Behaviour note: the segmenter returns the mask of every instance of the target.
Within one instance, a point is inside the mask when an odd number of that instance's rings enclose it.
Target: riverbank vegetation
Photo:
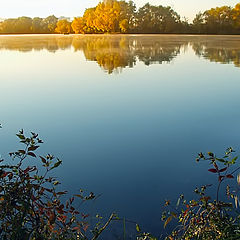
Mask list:
[[[156,34],[175,33],[212,34],[240,34],[240,3],[233,8],[228,6],[216,7],[197,14],[192,23],[183,18],[169,6],[165,7],[160,5],[156,6],[151,5],[148,3],[138,9],[133,1],[103,0],[95,7],[86,9],[82,17],[75,17],[72,21],[68,18],[58,18],[53,15],[46,18],[41,18],[37,17],[33,18],[25,17],[21,17],[14,19],[6,19],[0,22],[0,33],[5,34],[38,34],[63,33],[67,34],[72,33],[80,34],[105,33],[152,33]]]
[[[240,177],[239,173],[240,167],[235,167],[238,157],[233,153],[235,152],[231,147],[226,150],[224,155],[220,157],[210,151],[207,154],[199,153],[196,159],[197,162],[207,162],[210,166],[208,171],[216,176],[216,181],[212,184],[206,184],[196,188],[194,191],[197,197],[189,201],[181,194],[176,204],[172,204],[170,200],[165,201],[165,206],[166,211],[163,211],[162,218],[164,222],[164,227],[165,229],[170,222],[175,220],[170,235],[165,239],[170,240],[184,240],[197,239],[202,240],[219,239],[223,240],[232,239],[240,239],[240,218],[239,209],[240,203],[239,199],[240,183]]]
[[[119,219],[113,212],[105,222],[97,215],[93,217],[86,213],[79,206],[88,201],[94,200],[96,197],[94,193],[85,194],[82,190],[72,196],[67,195],[68,192],[59,187],[60,183],[56,177],[51,176],[51,172],[60,166],[62,161],[50,154],[45,155],[37,155],[36,151],[43,142],[36,133],[32,133],[29,137],[24,134],[22,129],[17,135],[23,147],[16,151],[9,153],[10,157],[13,162],[5,159],[0,161],[0,239],[5,240],[47,240],[51,239],[66,240],[97,240],[111,222]],[[31,159],[35,159],[34,163]],[[91,218],[91,223],[88,219]]]
[[[104,222],[99,215],[91,216],[78,207],[83,204],[82,203],[93,200],[97,197],[94,193],[85,194],[82,190],[72,196],[68,196],[68,192],[63,190],[59,187],[60,183],[56,177],[51,176],[51,172],[62,164],[62,161],[49,153],[45,156],[37,154],[37,150],[43,142],[39,137],[38,134],[32,133],[28,138],[21,129],[17,135],[18,138],[23,145],[22,148],[9,154],[14,163],[1,159],[0,163],[0,225],[1,229],[0,234],[1,239],[45,240],[49,239],[70,240],[94,240],[101,239],[102,234],[108,227],[111,232],[111,223],[114,221],[123,222],[124,228],[123,235],[125,240],[129,238],[126,235],[126,218],[121,219],[114,213]],[[173,220],[174,222],[169,229],[171,233],[167,236],[161,229],[161,238],[152,237],[150,233],[143,232],[138,224],[132,221],[136,227],[135,239],[140,240],[154,240],[161,239],[170,240],[193,239],[207,240],[212,239],[240,239],[240,215],[238,209],[240,205],[239,194],[240,177],[239,173],[240,167],[235,167],[238,158],[235,154],[235,152],[231,147],[226,150],[224,155],[220,157],[211,152],[205,154],[199,153],[196,159],[197,162],[206,162],[211,166],[207,171],[216,176],[216,184],[208,184],[198,187],[194,191],[198,197],[189,201],[182,194],[174,206],[170,200],[166,200],[164,205],[165,211],[162,212],[162,218],[165,229]],[[237,179],[236,184],[232,181]],[[35,159],[35,164],[31,159]],[[213,194],[214,190],[217,195]],[[206,193],[210,190],[210,194]]]

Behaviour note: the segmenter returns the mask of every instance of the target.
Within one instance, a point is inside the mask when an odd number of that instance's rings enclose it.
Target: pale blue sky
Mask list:
[[[79,16],[83,13],[85,8],[91,7],[96,5],[100,0],[0,0],[1,4],[0,11],[0,18],[5,18],[23,16],[28,16],[32,17],[36,16],[43,17],[54,14],[58,17],[61,16],[73,17],[74,16]],[[181,0],[149,0],[150,3],[156,5],[171,6],[176,11],[183,17],[184,16],[191,20],[192,20],[198,11],[203,11],[212,7],[220,6],[225,5],[231,6],[235,6],[240,0]],[[138,8],[145,4],[148,0],[134,0]]]

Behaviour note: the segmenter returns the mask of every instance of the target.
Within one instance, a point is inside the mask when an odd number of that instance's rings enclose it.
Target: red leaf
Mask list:
[[[185,217],[189,210],[190,209],[186,209],[183,215]]]
[[[86,214],[86,215],[82,213],[83,220],[84,219],[86,218],[89,217],[89,214]]]
[[[40,157],[42,161],[42,162],[46,164],[47,162],[45,158],[41,156]]]
[[[3,172],[1,176],[1,178],[3,178],[7,176],[10,172]]]
[[[230,174],[226,175],[227,178],[234,178],[234,176]]]
[[[219,172],[223,172],[227,170],[227,167],[220,169]]]
[[[221,182],[223,180],[224,176],[219,176],[219,182]]]
[[[28,167],[24,170],[24,174],[26,174],[30,169],[30,167]]]
[[[85,225],[83,228],[84,231],[86,232],[89,226],[90,225]]]
[[[28,152],[28,156],[29,155],[33,157],[36,157],[36,155],[32,152]]]
[[[73,227],[72,230],[76,230],[79,231],[79,227]]]
[[[209,169],[207,170],[213,173],[217,173],[217,170],[215,169]]]

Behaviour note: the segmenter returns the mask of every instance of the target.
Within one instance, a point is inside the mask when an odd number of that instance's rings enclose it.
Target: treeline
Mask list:
[[[1,22],[0,23],[0,33],[4,33],[8,34],[13,33],[73,33],[80,34],[103,33],[180,33],[235,34],[240,34],[240,4],[237,4],[234,8],[226,6],[213,8],[202,13],[197,14],[192,24],[186,20],[182,20],[179,14],[174,11],[171,7],[158,6],[154,6],[147,3],[142,8],[137,9],[133,1],[104,0],[95,7],[86,9],[82,17],[75,17],[73,21],[63,18],[59,19],[54,16],[50,16],[46,18],[38,18],[20,17],[16,19],[7,19]]]

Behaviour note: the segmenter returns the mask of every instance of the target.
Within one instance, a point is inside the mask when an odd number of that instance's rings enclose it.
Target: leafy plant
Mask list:
[[[0,239],[5,240],[47,240],[51,239],[58,240],[71,240],[76,239],[81,240],[96,240],[108,226],[113,219],[117,216],[113,213],[105,223],[98,222],[95,226],[90,226],[88,221],[89,215],[80,212],[75,206],[76,199],[82,202],[88,201],[97,198],[92,192],[85,196],[82,191],[69,198],[65,201],[62,200],[62,196],[67,194],[67,191],[59,191],[57,186],[61,183],[55,178],[48,174],[61,165],[62,161],[50,154],[43,156],[37,156],[36,151],[43,142],[36,133],[31,133],[30,137],[26,137],[22,129],[17,135],[24,147],[18,151],[10,153],[10,157],[14,160],[14,164],[10,164],[2,159],[0,167]],[[27,162],[29,158],[37,159],[43,168],[39,168],[30,164],[34,161]]]
[[[222,158],[218,158],[213,152],[208,152],[206,156],[202,152],[198,154],[196,161],[203,161],[208,162],[211,166],[208,171],[216,175],[217,180],[216,191],[216,198],[212,200],[212,197],[205,192],[213,185],[205,185],[195,189],[195,193],[199,196],[191,201],[187,201],[182,194],[178,200],[177,205],[173,207],[169,200],[165,200],[165,205],[166,211],[163,212],[162,218],[165,227],[174,219],[178,220],[178,225],[166,239],[172,240],[175,239],[204,239],[208,240],[215,239],[240,239],[240,215],[237,208],[239,204],[238,194],[239,188],[233,189],[228,184],[224,185],[223,183],[231,179],[235,179],[234,175],[240,168],[233,169],[233,167],[236,163],[238,157],[232,156],[234,152],[233,148],[228,148]],[[226,200],[224,201],[219,199],[222,195],[222,189],[223,185],[226,189]],[[239,177],[238,175],[237,180],[239,185]]]

